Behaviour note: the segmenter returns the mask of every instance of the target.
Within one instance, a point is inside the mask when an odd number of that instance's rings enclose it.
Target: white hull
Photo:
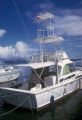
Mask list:
[[[42,89],[41,90],[36,92],[37,93],[33,93],[30,91],[25,90],[21,90],[10,88],[0,87],[0,92],[4,102],[8,103],[12,105],[25,108],[29,109],[33,109],[38,110],[53,102],[53,98],[55,102],[57,100],[58,100],[66,95],[68,95],[68,94],[73,92],[77,90],[78,89],[82,89],[80,88],[82,84],[82,80],[70,80],[68,81],[66,83],[66,81],[61,84],[60,82],[58,85],[57,85],[49,87]]]
[[[5,87],[10,86],[11,83],[14,84],[14,82],[19,76],[19,72],[18,71],[14,71],[12,72],[8,72],[0,74],[0,86],[7,86]]]

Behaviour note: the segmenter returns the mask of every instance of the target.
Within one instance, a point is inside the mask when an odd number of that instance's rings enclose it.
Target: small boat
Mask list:
[[[53,61],[48,61],[44,62],[43,59],[43,52],[41,49],[42,53],[42,58],[40,62],[38,62],[26,64],[18,65],[22,67],[23,66],[30,67],[31,69],[31,73],[29,77],[29,80],[25,82],[20,86],[15,88],[4,87],[0,87],[0,94],[5,97],[3,97],[3,101],[9,104],[19,107],[28,108],[26,109],[34,110],[38,111],[46,107],[47,105],[52,104],[56,101],[64,97],[65,96],[69,95],[69,94],[74,92],[79,89],[82,89],[82,71],[76,69],[75,64],[69,58],[66,53],[67,52],[59,51],[59,52],[57,51],[54,57],[56,59]],[[53,15],[47,13],[48,17],[51,15],[50,19]],[[49,31],[49,29],[48,28],[48,33],[49,33],[53,33]],[[55,38],[52,37],[53,41],[55,41]],[[47,36],[50,38],[51,34],[50,35]],[[49,39],[48,38],[48,40],[49,43]],[[51,28],[50,29],[51,31]],[[57,39],[56,40],[57,42]]]
[[[16,69],[12,66],[7,66],[3,67],[3,64],[0,69],[0,86],[4,86],[8,87],[6,86],[10,87],[14,86],[18,80],[16,79],[19,77],[20,73],[18,69]]]

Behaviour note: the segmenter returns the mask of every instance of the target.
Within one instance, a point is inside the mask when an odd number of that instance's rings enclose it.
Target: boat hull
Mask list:
[[[11,88],[6,88],[0,87],[0,91],[3,101],[7,103],[13,105],[18,107],[16,108],[23,107],[21,108],[26,108],[32,110],[32,109],[34,110],[38,110],[36,111],[40,110],[45,107],[49,104],[53,105],[55,101],[56,101],[64,97],[69,94],[74,92],[79,89],[80,89],[81,86],[80,86],[82,82],[81,78],[80,80],[76,80],[65,83],[60,84],[55,86],[48,87],[43,89],[42,90],[35,93],[29,92],[31,91],[23,90],[19,90]]]
[[[16,85],[17,80],[18,82],[17,78],[19,77],[19,72],[17,71],[14,72],[2,74],[0,74],[0,87],[4,86],[5,87],[12,87],[15,83]]]

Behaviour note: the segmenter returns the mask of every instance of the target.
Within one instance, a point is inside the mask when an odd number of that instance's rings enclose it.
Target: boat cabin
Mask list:
[[[35,84],[41,84],[41,87],[44,88],[48,86],[50,86],[56,84],[56,74],[57,74],[56,70],[56,66],[53,64],[54,65],[50,65],[43,67],[43,66],[39,68],[36,69],[32,68],[32,74],[31,75],[28,84],[29,82],[29,89],[30,89],[35,86],[37,85]],[[60,74],[61,68],[62,67],[58,66],[58,74]]]
[[[49,65],[44,67],[36,68],[37,69],[32,68],[31,74],[28,81],[28,87],[26,84],[22,86],[22,89],[27,89],[33,91],[35,91],[35,89],[39,90],[47,87],[52,86],[57,84],[57,77],[56,79],[57,75],[57,70],[55,69],[57,69],[55,64],[51,64],[53,65]],[[66,81],[64,80],[71,78],[69,77],[74,77],[75,74],[74,73],[76,70],[74,66],[73,67],[73,63],[68,63],[70,64],[65,64],[64,66],[58,65],[58,83],[61,82]]]
[[[28,82],[28,90],[34,91],[35,89],[39,89],[37,90],[41,89],[51,86],[55,85],[59,83],[64,82],[64,81],[69,79],[69,78],[73,79],[73,76],[74,78],[77,72],[73,63],[70,59],[67,59],[69,58],[65,55],[63,59],[59,60],[57,66],[55,62],[44,62],[36,63],[28,64],[27,66],[31,68],[32,69]],[[23,88],[25,89],[25,85]],[[26,88],[27,90],[27,87]]]

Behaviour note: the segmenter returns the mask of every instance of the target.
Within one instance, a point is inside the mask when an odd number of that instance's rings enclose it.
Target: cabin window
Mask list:
[[[53,73],[51,74],[55,75],[57,74],[56,66],[50,66],[49,69],[49,73]],[[61,68],[62,67],[58,66],[58,74],[60,74]]]
[[[69,74],[70,73],[76,71],[75,67],[73,63],[69,64],[66,64],[64,67],[63,71],[63,75]]]
[[[65,64],[63,71],[63,75],[69,74],[70,72],[68,64],[66,66]]]

